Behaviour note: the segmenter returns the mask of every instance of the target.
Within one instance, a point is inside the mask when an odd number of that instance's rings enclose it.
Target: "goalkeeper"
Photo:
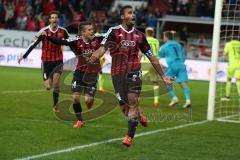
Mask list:
[[[168,67],[166,75],[169,77],[174,78],[176,77],[176,81],[180,84],[184,93],[186,100],[186,102],[183,108],[187,108],[191,107],[190,95],[190,91],[188,85],[187,86],[188,81],[188,77],[186,67],[184,63],[185,61],[185,52],[183,48],[179,43],[174,40],[174,36],[175,32],[173,31],[165,31],[163,37],[163,41],[166,43],[160,48],[159,53],[159,57],[164,58],[166,58],[166,60]],[[168,93],[172,99],[169,105],[169,106],[173,106],[179,103],[179,99],[178,99],[174,90],[174,89],[169,87]]]
[[[240,42],[237,38],[233,36],[232,40],[225,45],[224,50],[224,55],[228,57],[228,64],[227,75],[226,90],[225,97],[223,97],[222,96],[221,101],[230,101],[230,97],[231,85],[232,84],[231,82],[232,78],[236,78],[236,83],[238,95],[240,96]]]

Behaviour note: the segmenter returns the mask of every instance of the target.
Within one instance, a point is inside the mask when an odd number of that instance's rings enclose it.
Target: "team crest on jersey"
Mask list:
[[[133,47],[136,45],[135,41],[127,40],[122,40],[120,43],[122,48]]]

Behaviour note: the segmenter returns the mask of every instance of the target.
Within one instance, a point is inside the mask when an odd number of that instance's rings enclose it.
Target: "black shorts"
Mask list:
[[[142,81],[142,75],[141,71],[133,71],[135,72],[131,72],[126,75],[116,75],[112,77],[112,80],[116,95],[119,101],[120,105],[123,105],[127,103],[128,101],[128,93],[135,93],[139,95],[140,95],[141,91]]]
[[[77,92],[82,93],[84,90],[84,94],[88,94],[92,96],[94,96],[95,93],[97,88],[98,74],[99,73],[88,73],[77,71],[75,71],[73,76],[72,85],[72,92]]]
[[[43,78],[45,80],[49,79],[50,77],[51,79],[54,73],[58,73],[61,74],[63,69],[63,61],[45,61],[47,62],[42,62]]]

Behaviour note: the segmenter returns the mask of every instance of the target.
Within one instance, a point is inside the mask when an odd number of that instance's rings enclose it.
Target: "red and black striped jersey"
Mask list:
[[[62,61],[63,59],[63,55],[62,46],[57,44],[55,44],[51,42],[46,39],[43,38],[42,41],[42,55],[41,57],[42,61]],[[67,39],[69,36],[67,30],[65,28],[58,26],[56,30],[54,31],[50,28],[50,24],[49,26],[43,28],[37,33],[36,38],[38,38],[42,33],[44,31],[46,32],[48,36],[57,37],[55,38],[62,39]]]
[[[124,74],[139,70],[141,69],[141,55],[140,51],[145,54],[146,53],[150,50],[150,46],[147,41],[145,35],[140,31],[133,27],[130,31],[125,30],[122,25],[118,25],[120,26],[112,27],[110,28],[107,33],[101,44],[108,48],[109,48],[111,57],[112,57],[112,61],[111,74],[113,75],[117,75]]]
[[[93,53],[101,46],[100,44],[103,39],[103,37],[101,36],[96,36],[89,42],[85,42],[82,37],[78,37],[74,39],[69,39],[63,40],[57,39],[53,37],[47,36],[47,40],[51,41],[57,44],[65,45],[70,46],[70,47],[75,54],[78,60],[77,67],[76,65],[76,70],[83,72],[92,73],[98,73],[101,69],[100,61],[98,59],[96,62],[92,63],[88,63],[86,59],[90,58]]]

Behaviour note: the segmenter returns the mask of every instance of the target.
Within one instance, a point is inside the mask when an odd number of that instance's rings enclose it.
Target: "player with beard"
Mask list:
[[[147,126],[147,121],[143,117],[140,112],[139,105],[139,101],[142,83],[141,78],[141,64],[140,62],[141,58],[139,50],[146,55],[149,59],[153,66],[161,77],[166,83],[171,84],[170,78],[165,77],[158,60],[153,54],[147,41],[145,35],[134,27],[135,21],[135,14],[132,6],[124,6],[120,11],[120,15],[122,20],[122,24],[109,29],[105,37],[101,43],[102,45],[92,56],[88,62],[92,63],[99,59],[105,52],[109,47],[110,51],[110,55],[112,56],[112,62],[111,73],[113,85],[121,108],[128,117],[128,132],[125,138],[123,139],[122,144],[128,146],[132,145],[132,140],[135,134],[136,128],[139,122],[144,126]]]

